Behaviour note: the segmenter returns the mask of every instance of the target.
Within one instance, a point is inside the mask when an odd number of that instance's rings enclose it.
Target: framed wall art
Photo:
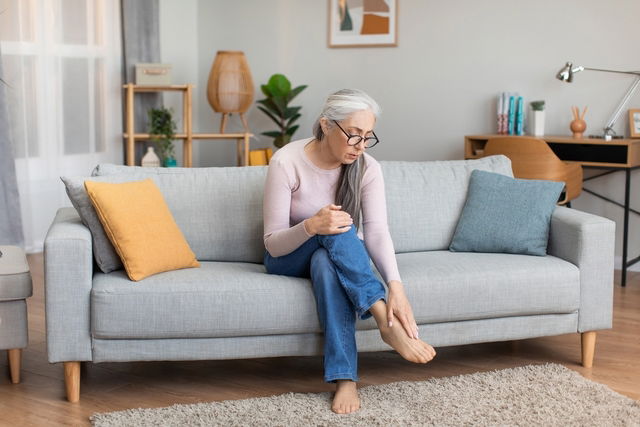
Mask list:
[[[329,6],[329,24],[328,41],[329,47],[370,47],[397,46],[397,16],[398,0],[328,0]]]
[[[629,109],[629,120],[630,138],[640,138],[640,109]]]

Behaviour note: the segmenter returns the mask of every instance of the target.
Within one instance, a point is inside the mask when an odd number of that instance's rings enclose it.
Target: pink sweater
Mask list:
[[[297,249],[311,237],[305,229],[303,221],[313,216],[322,208],[335,202],[335,194],[341,168],[328,170],[319,168],[307,157],[304,148],[313,138],[293,141],[277,151],[270,161],[265,187],[263,212],[264,216],[264,244],[269,253],[274,257],[286,255]],[[388,229],[384,182],[380,165],[370,154],[364,153],[365,163],[367,168],[363,178],[361,190],[362,206],[362,222],[364,233],[360,230],[359,237],[363,239],[369,255],[386,283],[392,280],[400,280],[393,244]]]

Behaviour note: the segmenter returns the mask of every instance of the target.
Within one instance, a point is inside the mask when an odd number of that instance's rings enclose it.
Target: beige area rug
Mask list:
[[[617,393],[605,386],[586,379],[576,372],[557,364],[548,363],[495,371],[413,382],[401,382],[360,388],[362,409],[354,414],[338,415],[330,412],[331,393],[290,393],[269,397],[175,406],[155,409],[137,409],[94,415],[90,418],[94,426],[279,426],[396,426],[419,425],[450,426],[499,426],[640,426],[640,403]]]

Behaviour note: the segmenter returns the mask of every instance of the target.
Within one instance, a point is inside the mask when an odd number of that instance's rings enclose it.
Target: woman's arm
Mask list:
[[[289,254],[306,242],[312,235],[307,232],[303,221],[291,228],[290,223],[291,193],[296,186],[291,174],[287,173],[286,165],[274,156],[271,160],[268,170],[265,186],[263,205],[264,235],[264,245],[271,256],[277,257]]]
[[[380,165],[376,161],[369,163],[366,175],[369,174],[367,181],[363,182],[362,193],[362,208],[365,245],[372,259],[389,288],[387,306],[387,317],[391,328],[394,317],[398,319],[409,337],[418,339],[418,330],[410,304],[404,290],[404,286],[401,281],[397,265],[393,244],[388,227],[384,181]]]

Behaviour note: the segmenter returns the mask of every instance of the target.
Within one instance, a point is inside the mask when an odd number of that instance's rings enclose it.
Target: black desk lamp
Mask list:
[[[574,66],[571,62],[567,62],[565,66],[558,72],[556,76],[559,80],[564,81],[569,83],[573,81],[573,75],[578,72],[585,70],[587,70],[635,75],[636,77],[634,81],[615,110],[604,128],[604,140],[611,140],[615,134],[613,127],[620,115],[623,108],[640,84],[640,71],[622,71],[603,69],[591,68],[580,66]]]

